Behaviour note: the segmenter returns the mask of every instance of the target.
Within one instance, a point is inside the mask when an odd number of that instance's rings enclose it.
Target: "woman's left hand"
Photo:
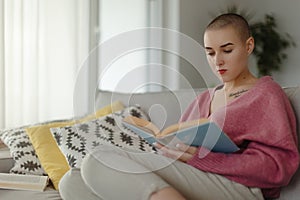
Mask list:
[[[192,158],[197,151],[197,148],[195,147],[186,145],[182,143],[179,143],[175,145],[175,148],[171,148],[163,145],[159,143],[155,143],[154,145],[158,150],[159,153],[165,156],[170,158],[180,160],[178,161],[186,162]]]

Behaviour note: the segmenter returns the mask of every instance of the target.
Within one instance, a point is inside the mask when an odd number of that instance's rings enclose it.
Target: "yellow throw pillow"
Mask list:
[[[57,145],[57,144],[50,131],[50,128],[55,128],[63,126],[68,126],[73,125],[78,122],[84,122],[93,119],[124,109],[123,105],[120,101],[116,101],[111,104],[104,107],[93,114],[83,118],[79,120],[72,120],[68,121],[45,124],[37,126],[30,127],[26,129],[28,135],[39,159],[43,168],[48,175],[53,184],[55,189],[58,190],[58,186],[59,182],[62,177],[70,168],[64,156]]]

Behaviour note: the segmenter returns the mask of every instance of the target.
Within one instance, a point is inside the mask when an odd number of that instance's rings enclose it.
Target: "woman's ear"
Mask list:
[[[253,51],[255,46],[255,42],[253,37],[252,36],[248,38],[246,42],[246,46],[248,54],[249,56]]]

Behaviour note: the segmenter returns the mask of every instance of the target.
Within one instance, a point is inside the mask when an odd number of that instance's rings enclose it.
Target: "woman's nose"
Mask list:
[[[216,54],[215,59],[215,65],[218,66],[223,66],[224,64],[224,60],[222,56],[223,55],[218,54],[220,55]]]

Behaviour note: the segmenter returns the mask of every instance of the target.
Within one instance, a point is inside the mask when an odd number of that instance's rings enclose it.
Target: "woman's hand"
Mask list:
[[[163,145],[159,143],[155,143],[154,145],[158,150],[159,153],[165,156],[170,158],[180,160],[178,161],[186,162],[192,158],[197,151],[197,148],[195,147],[186,145],[182,143],[177,143],[175,146],[175,148],[171,148]]]

